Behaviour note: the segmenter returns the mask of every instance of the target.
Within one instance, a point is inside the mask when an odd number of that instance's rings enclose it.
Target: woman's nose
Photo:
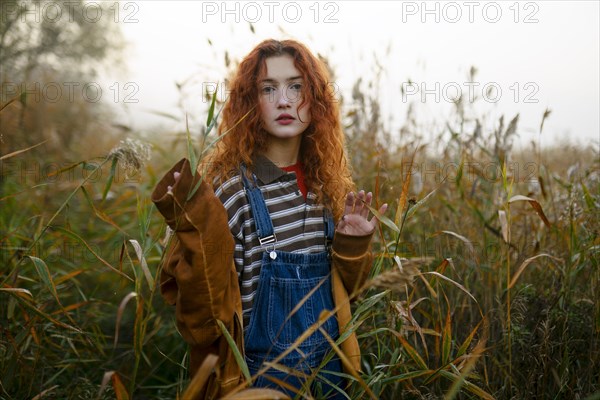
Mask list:
[[[281,88],[283,89],[277,91],[277,97],[276,102],[277,100],[277,106],[280,108],[285,107],[289,107],[290,105],[290,100],[286,91],[285,88]]]

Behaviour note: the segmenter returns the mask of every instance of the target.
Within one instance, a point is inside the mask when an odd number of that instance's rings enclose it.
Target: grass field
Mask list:
[[[399,398],[600,399],[600,163],[597,149],[565,145],[550,147],[536,145],[517,151],[509,143],[518,130],[518,119],[495,121],[487,126],[460,119],[439,136],[443,149],[420,140],[417,127],[403,133],[401,141],[391,145],[380,132],[380,122],[371,120],[364,109],[347,115],[349,152],[358,187],[375,191],[378,203],[389,202],[391,210],[376,236],[373,276],[355,303],[352,327],[359,335],[363,356],[363,373],[348,393],[349,398],[395,399]],[[189,153],[188,142],[199,151],[201,135],[174,132],[144,141],[128,140],[105,154],[68,164],[59,152],[48,153],[43,145],[22,152],[2,155],[0,207],[1,284],[0,289],[0,399],[87,399],[91,398],[170,399],[181,395],[188,384],[186,346],[175,328],[174,310],[164,304],[156,288],[165,241],[165,225],[149,199],[151,190],[169,166]],[[16,113],[19,106],[11,103],[0,113]]]

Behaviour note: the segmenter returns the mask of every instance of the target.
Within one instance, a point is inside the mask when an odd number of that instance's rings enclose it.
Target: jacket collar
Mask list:
[[[286,172],[280,168],[269,159],[263,155],[254,155],[252,159],[253,164],[252,169],[255,174],[260,181],[264,184],[268,184],[278,179],[287,174]]]

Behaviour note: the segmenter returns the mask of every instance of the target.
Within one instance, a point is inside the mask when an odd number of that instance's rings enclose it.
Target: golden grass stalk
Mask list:
[[[150,271],[147,264],[145,257],[144,257],[142,248],[137,240],[133,239],[128,240],[134,248],[142,269],[150,290],[154,289],[154,280]]]
[[[371,288],[376,288],[385,290],[389,289],[395,291],[402,291],[406,285],[412,285],[414,281],[414,278],[419,272],[417,265],[407,265],[402,268],[394,269],[389,271],[385,271],[365,283],[363,290]]]
[[[519,201],[527,201],[532,207],[536,212],[540,218],[549,229],[551,225],[544,212],[539,202],[536,200],[526,196],[520,195],[515,195],[508,200],[509,204]]]
[[[32,398],[31,400],[40,400],[44,398],[44,396],[48,395],[53,391],[59,387],[59,385],[55,385],[45,390],[44,390]]]
[[[542,257],[546,257],[559,262],[564,261],[561,259],[545,253],[543,253],[526,259],[522,263],[514,274],[508,286],[509,289],[513,287],[516,283],[521,274],[522,274],[527,266],[537,259]]]
[[[39,146],[47,142],[49,140],[45,140],[41,142],[32,146],[28,147],[24,149],[18,150],[2,156],[0,157],[0,161],[10,158],[30,150]],[[0,110],[1,112],[1,107]]]
[[[125,296],[122,300],[118,308],[115,326],[115,333],[113,347],[115,350],[117,345],[118,341],[120,327],[120,323],[126,306],[131,299],[139,295],[135,292],[131,292]]]
[[[359,383],[363,389],[369,396],[372,399],[376,400],[377,398],[368,386],[360,376],[354,368],[351,363],[346,356],[327,333],[320,326],[319,329],[340,359],[342,363],[351,374]]]
[[[103,377],[102,382],[97,395],[96,400],[100,399],[102,394],[106,389],[109,382],[112,382],[112,384],[115,394],[117,400],[128,400],[129,396],[117,372],[113,370],[104,373]]]
[[[217,364],[218,360],[218,356],[214,354],[208,354],[200,366],[183,394],[182,399],[185,400],[192,400],[197,399],[199,394],[204,387],[209,377],[213,372],[213,370]]]
[[[285,395],[281,392],[272,389],[260,388],[250,388],[232,395],[228,395],[220,400],[290,400],[289,396]]]

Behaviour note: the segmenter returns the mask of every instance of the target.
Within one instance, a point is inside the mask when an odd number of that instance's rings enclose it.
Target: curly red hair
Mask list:
[[[221,181],[228,179],[239,171],[239,166],[242,161],[251,168],[253,155],[267,150],[268,134],[264,131],[260,110],[258,106],[259,92],[258,82],[266,72],[265,60],[270,57],[288,55],[293,58],[296,69],[300,72],[305,83],[302,87],[302,102],[298,107],[306,106],[310,108],[311,122],[302,135],[299,158],[304,167],[305,179],[308,189],[317,195],[317,201],[321,202],[333,212],[336,221],[342,216],[346,193],[354,188],[344,148],[344,135],[341,127],[339,107],[330,80],[329,73],[324,63],[317,58],[302,44],[293,40],[285,40],[279,41],[271,39],[261,42],[240,63],[229,88],[229,97],[223,109],[219,132],[221,139],[207,159],[209,168],[208,172],[210,177],[219,177]]]

